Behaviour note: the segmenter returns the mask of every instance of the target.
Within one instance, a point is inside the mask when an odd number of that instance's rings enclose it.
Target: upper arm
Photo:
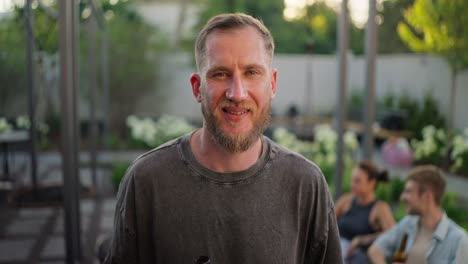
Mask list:
[[[107,255],[105,263],[132,263],[128,261],[138,260],[137,247],[135,204],[135,189],[133,178],[129,171],[121,183],[119,187],[117,204],[115,209],[113,233],[111,245]]]
[[[326,241],[324,258],[322,263],[343,263],[341,251],[341,246],[337,224],[335,213],[331,209],[328,215],[328,232]]]
[[[378,237],[372,245],[372,247],[374,247],[380,250],[387,258],[393,255],[394,252],[397,246],[399,237],[400,237],[400,230],[398,225],[397,225],[395,226],[394,226],[389,230],[384,233]]]
[[[379,201],[377,205],[377,216],[376,216],[378,221],[379,227],[383,232],[387,231],[395,225],[395,221],[393,217],[393,215],[389,206],[386,202],[380,201]]]
[[[335,209],[336,217],[337,218],[341,217],[349,208],[350,203],[352,199],[352,194],[345,194],[339,198],[335,205]]]

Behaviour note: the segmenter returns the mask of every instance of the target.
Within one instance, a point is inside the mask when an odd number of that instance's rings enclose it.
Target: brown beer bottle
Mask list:
[[[397,250],[393,256],[393,262],[398,262],[402,263],[406,262],[407,256],[407,255],[405,252],[406,245],[407,243],[408,235],[409,234],[405,233],[401,241],[399,249]]]

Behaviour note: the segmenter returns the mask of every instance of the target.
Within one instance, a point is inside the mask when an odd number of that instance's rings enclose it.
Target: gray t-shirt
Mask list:
[[[326,181],[317,166],[304,158],[278,145],[267,138],[263,137],[263,152],[259,160],[251,167],[244,171],[232,173],[219,173],[209,170],[196,160],[191,150],[189,141],[190,135],[186,135],[143,155],[134,162],[124,178],[119,188],[115,218],[113,240],[106,263],[193,263],[198,256],[208,256],[212,263],[254,263],[258,264],[291,263],[342,263],[339,239],[333,203],[328,190]]]

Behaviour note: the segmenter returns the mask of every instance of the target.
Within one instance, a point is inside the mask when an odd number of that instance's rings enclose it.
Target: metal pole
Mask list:
[[[25,8],[26,29],[27,63],[27,76],[28,98],[28,107],[30,123],[29,135],[30,145],[31,172],[33,193],[34,197],[37,197],[37,161],[36,138],[36,130],[35,105],[36,107],[34,88],[34,67],[33,63],[34,51],[34,44],[32,21],[31,4],[32,0],[27,0]]]
[[[369,0],[369,16],[367,25],[366,40],[366,96],[364,114],[364,151],[363,156],[365,160],[372,160],[374,138],[372,128],[375,118],[375,78],[376,56],[376,50],[377,44],[376,37],[377,33],[376,16],[376,0]]]
[[[102,54],[102,75],[103,101],[103,114],[104,112],[103,121],[104,119],[103,131],[104,147],[107,148],[109,134],[110,128],[109,130],[110,118],[110,102],[109,75],[108,56],[109,52],[108,37],[108,31],[106,26],[104,26],[102,34],[101,52]]]
[[[96,57],[96,23],[97,15],[93,11],[92,14],[89,18],[88,23],[88,83],[90,114],[89,122],[90,142],[90,164],[92,180],[94,188],[97,192],[97,177],[96,172],[97,162],[98,128],[96,114],[96,106],[97,90]]]
[[[78,116],[78,90],[80,86],[79,81],[80,72],[79,69],[80,62],[79,61],[79,46],[80,6],[80,0],[71,0],[73,9],[71,13],[72,19],[72,40],[70,43],[72,46],[72,50],[73,56],[71,56],[73,67],[73,80],[72,99],[73,121],[74,127],[73,131],[74,135],[74,140],[70,142],[73,144],[74,160],[75,165],[73,168],[75,177],[72,178],[73,182],[71,186],[75,191],[73,200],[75,209],[77,208],[76,212],[77,234],[77,240],[79,243],[74,244],[75,249],[78,254],[77,260],[82,258],[81,236],[80,224],[81,220],[80,215],[80,194],[81,188],[79,166],[79,155],[80,127],[80,120]]]
[[[335,176],[335,200],[341,195],[342,189],[342,182],[344,167],[344,161],[343,157],[344,147],[344,143],[343,136],[345,131],[346,107],[347,76],[347,54],[349,38],[348,1],[344,0],[342,2],[339,23],[338,37],[339,43],[339,59],[338,63],[339,71],[338,94],[337,102],[336,119],[337,142]]]
[[[59,36],[60,58],[60,80],[61,102],[61,113],[62,131],[61,135],[62,145],[64,191],[63,189],[64,200],[65,222],[66,261],[68,264],[79,262],[81,255],[80,228],[79,199],[78,162],[77,142],[76,101],[76,94],[77,82],[76,75],[77,71],[76,58],[76,35],[77,25],[76,21],[77,5],[76,1],[59,1]]]

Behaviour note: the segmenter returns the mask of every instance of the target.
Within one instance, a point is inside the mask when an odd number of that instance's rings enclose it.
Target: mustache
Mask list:
[[[219,106],[220,108],[231,107],[243,108],[249,110],[255,110],[256,108],[256,107],[253,103],[245,102],[233,102],[231,101],[225,100],[221,102]]]

